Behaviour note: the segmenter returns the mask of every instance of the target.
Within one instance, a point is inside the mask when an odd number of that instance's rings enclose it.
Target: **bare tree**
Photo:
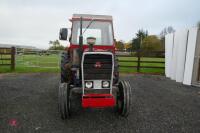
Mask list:
[[[175,29],[171,26],[167,26],[169,27],[166,27],[161,31],[160,36],[162,38],[164,38],[165,35],[170,33],[174,33],[175,31]]]

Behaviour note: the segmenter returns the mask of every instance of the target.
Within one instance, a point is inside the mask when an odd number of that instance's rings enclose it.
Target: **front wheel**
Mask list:
[[[69,82],[69,78],[70,74],[69,76],[69,71],[66,67],[69,62],[69,57],[67,51],[65,51],[61,53],[61,62],[60,66],[61,70],[61,83],[64,83]]]
[[[123,80],[119,82],[117,96],[117,110],[120,115],[124,117],[127,117],[129,114],[131,106],[131,87],[129,82],[124,80]]]
[[[70,114],[70,89],[68,83],[61,83],[59,87],[58,98],[58,105],[59,111],[61,115],[62,120],[63,119],[65,119],[69,118]]]

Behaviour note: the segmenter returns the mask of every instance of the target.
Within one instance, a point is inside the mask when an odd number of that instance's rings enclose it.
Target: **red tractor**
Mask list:
[[[81,92],[82,98],[82,108],[97,108],[112,107],[116,107],[118,112],[122,116],[127,117],[129,113],[131,102],[131,87],[128,81],[123,80],[119,82],[118,62],[115,53],[115,44],[113,28],[113,21],[112,16],[102,15],[76,14],[75,13],[70,21],[72,22],[71,34],[69,38],[70,46],[66,51],[62,53],[61,58],[61,82],[59,88],[59,92],[58,97],[59,101],[58,104],[62,119],[66,119],[70,117],[71,108],[70,108],[72,100],[71,101],[70,97],[73,91],[78,90]],[[59,38],[61,40],[67,40],[68,32],[68,28],[61,28]]]

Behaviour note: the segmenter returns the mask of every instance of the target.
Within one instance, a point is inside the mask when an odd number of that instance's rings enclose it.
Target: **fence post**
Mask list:
[[[15,70],[15,47],[11,47],[11,70]]]
[[[137,72],[140,72],[140,57],[141,57],[140,53],[140,49],[138,49],[137,52]]]

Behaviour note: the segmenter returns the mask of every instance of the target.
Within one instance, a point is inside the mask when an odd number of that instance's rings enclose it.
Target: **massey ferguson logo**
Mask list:
[[[94,64],[94,67],[97,68],[101,68],[101,62],[96,62],[96,64]]]

